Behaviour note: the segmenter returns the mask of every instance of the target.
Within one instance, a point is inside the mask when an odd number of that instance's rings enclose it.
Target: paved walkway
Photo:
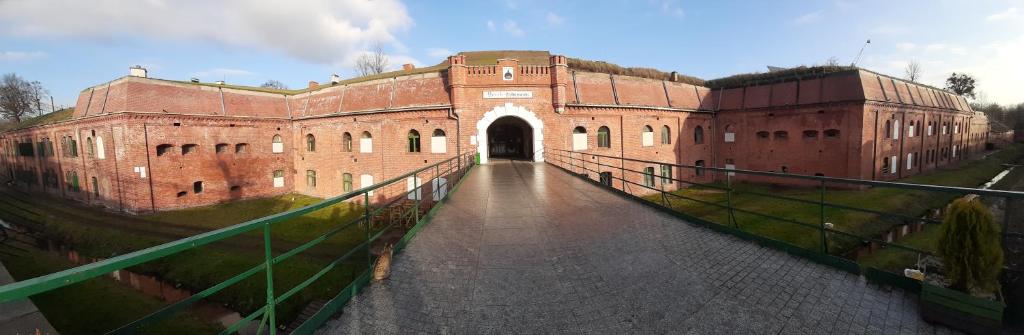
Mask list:
[[[743,334],[948,333],[945,329],[934,327],[919,319],[915,295],[898,290],[888,291],[869,286],[859,277],[692,225],[620,197],[545,164],[499,162],[475,168],[434,220],[396,258],[390,280],[372,284],[350,302],[339,316],[320,331],[326,334],[382,333],[387,334],[431,333],[454,334],[503,333],[641,333]]]

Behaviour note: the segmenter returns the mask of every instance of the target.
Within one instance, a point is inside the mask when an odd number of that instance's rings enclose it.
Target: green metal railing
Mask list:
[[[254,267],[110,332],[116,334],[137,332],[144,326],[163,320],[201,300],[260,273],[265,273],[266,288],[263,306],[226,328],[222,333],[235,333],[257,318],[261,319],[256,333],[262,333],[265,327],[270,334],[277,334],[278,328],[275,307],[292,297],[347,261],[362,253],[366,253],[366,269],[311,317],[294,330],[296,334],[311,334],[342,306],[369,281],[375,259],[370,248],[390,231],[401,226],[408,230],[394,244],[394,252],[400,251],[433,214],[437,207],[458,184],[474,164],[471,155],[463,154],[391,179],[304,207],[261,218],[66,270],[6,285],[0,287],[0,303],[11,301],[50,291],[131,267],[188,251],[249,232],[261,231],[263,236],[263,261]],[[324,209],[334,205],[353,201],[362,202],[364,211],[361,216],[349,222],[339,224],[325,233],[279,255],[274,256],[271,246],[271,227],[276,224]],[[274,291],[274,268],[283,261],[312,248],[348,229],[361,227],[365,232],[361,242],[294,287],[282,293]],[[407,178],[414,178],[413,189],[407,189]],[[422,196],[429,186],[429,196]]]
[[[1002,201],[1004,208],[1024,199],[1024,192],[1007,191],[878,181],[687,165],[548,148],[544,148],[547,163],[633,198],[639,198],[644,203],[689,221],[755,241],[855,273],[861,273],[894,284],[914,289],[920,285],[900,276],[872,268],[862,269],[855,261],[850,249],[830,248],[830,241],[845,240],[850,245],[863,247],[875,244],[881,249],[894,249],[917,254],[918,259],[932,254],[928,251],[902,244],[877,236],[864,236],[828,226],[827,211],[851,211],[873,216],[874,220],[893,222],[895,227],[915,223],[930,225],[942,223],[939,218],[901,213],[827,201],[828,190],[887,189],[941,193],[950,196],[974,195]],[[754,222],[740,222],[739,214],[759,218],[761,222],[780,222],[784,224],[816,230],[818,242],[815,248],[807,248],[748,229]],[[737,204],[735,199],[741,195],[754,198],[768,198],[792,205],[816,206],[817,222],[808,222]],[[673,206],[681,202],[691,202],[725,210],[724,219],[716,221],[706,215],[694,214],[678,210]],[[756,185],[767,186],[780,184],[803,188],[806,195],[816,189],[816,196],[803,198],[767,192],[751,187],[738,187],[742,185]],[[724,201],[712,201],[685,194],[684,186],[704,188],[724,193]],[[1010,210],[1005,210],[999,219],[1004,228],[1003,238],[1022,238],[1020,234],[1006,233],[1006,224],[1012,220]],[[667,176],[660,175],[661,166],[668,166],[672,172]],[[691,172],[689,180],[680,178],[683,171]]]

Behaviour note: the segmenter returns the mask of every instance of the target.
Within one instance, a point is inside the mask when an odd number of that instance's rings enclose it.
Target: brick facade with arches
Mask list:
[[[984,115],[972,111],[964,99],[951,93],[861,69],[790,77],[711,88],[680,82],[572,70],[564,56],[531,51],[532,58],[475,59],[479,53],[461,53],[432,68],[410,68],[366,78],[311,85],[303,90],[275,90],[128,76],[83,90],[70,120],[0,133],[0,175],[21,189],[54,195],[127,212],[157,211],[296,192],[321,197],[339,195],[463,153],[480,153],[485,162],[497,144],[522,147],[508,152],[519,158],[540,161],[554,157],[543,149],[573,150],[586,164],[597,164],[601,155],[683,164],[891,181],[924,172],[983,153],[990,129]],[[620,167],[606,171],[621,179],[623,170],[650,171],[689,181],[709,181],[713,176],[650,164],[605,162]],[[684,186],[636,173],[625,173],[628,180],[660,189]],[[489,135],[495,124],[531,129],[497,139]]]

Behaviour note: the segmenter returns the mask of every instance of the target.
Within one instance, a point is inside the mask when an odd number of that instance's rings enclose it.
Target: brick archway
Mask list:
[[[507,102],[506,104],[498,106],[483,115],[483,116],[477,123],[477,150],[480,157],[480,163],[485,165],[488,161],[488,145],[487,130],[493,122],[502,117],[509,116],[516,117],[523,120],[532,128],[533,140],[533,161],[538,162],[543,162],[543,122],[532,112],[521,106],[517,106]]]

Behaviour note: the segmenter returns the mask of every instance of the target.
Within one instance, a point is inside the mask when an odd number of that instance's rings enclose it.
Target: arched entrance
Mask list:
[[[536,115],[523,107],[514,105],[509,102],[493,109],[485,114],[477,123],[476,143],[481,164],[487,163],[492,153],[497,157],[504,157],[530,159],[536,162],[543,162],[543,123]]]

